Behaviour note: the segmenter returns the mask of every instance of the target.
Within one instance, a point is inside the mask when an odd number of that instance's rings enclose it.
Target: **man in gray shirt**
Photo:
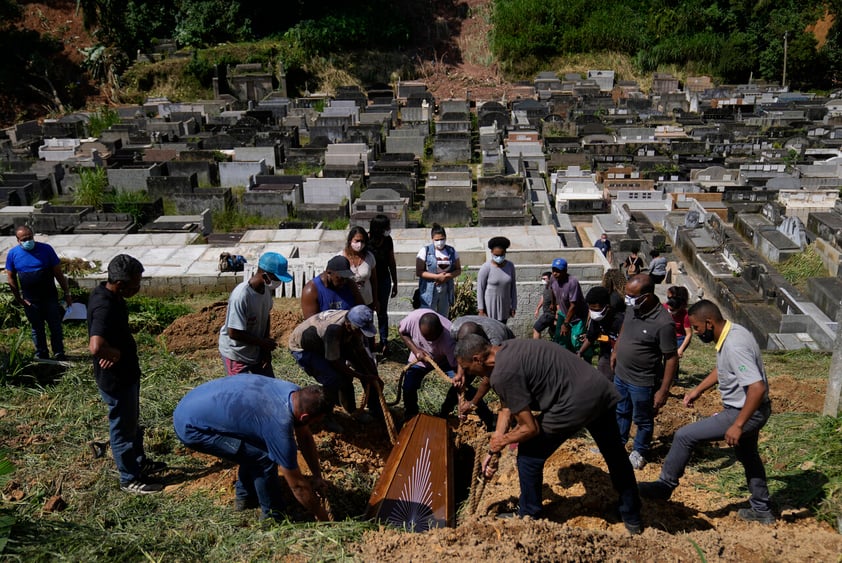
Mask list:
[[[612,353],[611,366],[615,374],[614,383],[622,398],[617,406],[617,419],[623,443],[628,441],[632,421],[637,427],[633,448],[629,458],[635,469],[643,468],[646,462],[645,457],[649,450],[654,428],[654,419],[658,411],[666,402],[670,386],[677,371],[678,363],[676,340],[672,318],[654,293],[654,284],[648,274],[637,274],[626,283],[626,316]]]
[[[776,521],[771,509],[764,465],[758,453],[759,431],[766,423],[772,411],[768,395],[768,382],[756,340],[747,329],[724,319],[719,308],[707,299],[692,305],[688,312],[693,330],[703,343],[716,342],[716,368],[700,383],[684,396],[683,404],[689,408],[706,391],[718,383],[724,407],[722,412],[683,427],[677,431],[657,481],[640,484],[640,494],[646,498],[668,499],[679,482],[695,445],[705,442],[725,440],[728,445],[735,448],[736,457],[744,466],[748,488],[751,494],[750,507],[738,510],[738,516],[746,521],[770,524]]]
[[[497,347],[477,335],[467,335],[457,342],[455,353],[458,364],[467,375],[488,379],[503,403],[483,466],[483,473],[487,478],[494,475],[496,461],[507,445],[517,444],[517,464],[520,486],[518,516],[541,517],[543,508],[543,478],[545,462],[566,440],[585,428],[589,431],[606,463],[614,488],[618,495],[618,509],[628,532],[638,535],[642,530],[639,499],[634,472],[621,444],[614,409],[619,397],[613,385],[592,367],[558,345],[545,340],[523,339],[510,340]]]

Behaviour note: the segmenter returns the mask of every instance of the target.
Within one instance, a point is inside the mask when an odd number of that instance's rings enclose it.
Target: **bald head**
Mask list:
[[[718,306],[709,300],[700,300],[688,309],[688,316],[703,322],[708,320],[715,324],[724,324],[724,318]]]
[[[431,341],[435,341],[441,336],[443,329],[439,316],[435,312],[430,312],[422,315],[419,320],[419,330],[426,340]]]
[[[626,284],[626,289],[628,293],[630,289],[634,295],[641,295],[655,292],[655,285],[651,277],[647,274],[637,274],[629,279]]]
[[[489,340],[485,332],[482,327],[478,324],[472,321],[466,321],[461,325],[459,329],[456,337],[457,341],[461,341],[465,337],[469,335],[476,335],[481,337],[487,341]]]

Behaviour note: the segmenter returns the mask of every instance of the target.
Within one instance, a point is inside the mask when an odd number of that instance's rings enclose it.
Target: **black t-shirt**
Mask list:
[[[108,370],[100,367],[98,359],[93,357],[94,374],[98,386],[108,394],[135,383],[140,380],[140,370],[136,343],[130,331],[128,311],[125,300],[105,287],[106,282],[102,282],[92,292],[89,299],[87,310],[88,332],[89,336],[99,336],[105,339],[109,345],[120,350],[120,360]]]
[[[590,321],[586,335],[587,340],[593,344],[599,342],[599,353],[600,357],[610,357],[613,347],[613,343],[616,339],[623,325],[623,314],[617,312],[612,310],[606,317],[599,321]]]
[[[379,244],[375,244],[372,240],[367,249],[374,255],[376,262],[375,269],[378,281],[379,282],[385,279],[391,280],[391,275],[389,270],[390,262],[390,258],[394,253],[394,244],[391,236],[384,236]]]
[[[538,419],[543,433],[572,435],[604,413],[605,409],[613,407],[619,400],[619,396],[612,383],[594,368],[559,345],[548,341],[528,339],[516,339],[504,342],[496,353],[495,366],[490,377],[491,385],[501,398],[503,404],[515,414],[526,409],[540,412]]]
[[[671,315],[658,302],[652,310],[642,315],[631,307],[626,310],[622,335],[617,342],[615,347],[617,358],[615,374],[623,380],[633,385],[648,387],[654,386],[663,375],[664,369],[663,355],[675,353],[677,349],[674,324]]]

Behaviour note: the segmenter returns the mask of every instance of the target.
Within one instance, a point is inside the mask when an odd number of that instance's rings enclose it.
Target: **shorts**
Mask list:
[[[555,316],[552,312],[542,312],[539,317],[533,325],[533,329],[540,333],[544,330],[548,328],[552,328],[554,326]]]

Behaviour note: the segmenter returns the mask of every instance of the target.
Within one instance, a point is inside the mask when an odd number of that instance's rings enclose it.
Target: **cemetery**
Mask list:
[[[594,69],[585,74],[542,72],[513,99],[434,98],[422,80],[398,81],[392,89],[349,86],[334,93],[288,98],[284,85],[275,90],[260,65],[239,65],[224,79],[230,82],[218,99],[188,103],[156,99],[119,110],[120,122],[93,139],[85,128],[89,115],[17,124],[0,135],[0,254],[14,246],[14,227],[26,222],[64,257],[94,263],[96,271],[73,279],[82,289],[91,289],[105,278],[104,266],[118,253],[129,253],[145,264],[143,295],[226,293],[252,274],[263,251],[286,255],[293,280],[274,290],[281,303],[271,322],[280,343],[299,320],[298,299],[304,286],[344,244],[348,226],[367,226],[377,213],[390,217],[398,272],[398,296],[389,303],[393,326],[411,309],[417,250],[428,243],[432,223],[445,226],[470,281],[489,256],[487,240],[500,234],[512,240],[507,256],[518,267],[519,313],[509,324],[517,336],[529,336],[540,292],[540,276],[555,258],[564,257],[585,291],[617,276],[619,264],[632,251],[658,250],[669,259],[667,281],[656,290],[663,301],[667,285],[685,285],[693,297],[716,300],[728,317],[747,327],[765,350],[829,352],[838,346],[842,279],[842,155],[837,148],[842,124],[834,99],[788,93],[773,85],[714,86],[706,76],[680,80],[659,72],[647,93],[632,83],[616,81],[612,69]],[[620,545],[621,521],[607,517],[608,478],[587,474],[599,460],[578,437],[551,465],[574,502],[553,502],[549,521],[520,521],[489,536],[494,520],[458,521],[460,533],[476,536],[482,560],[495,557],[494,544],[510,546],[500,560],[515,560],[523,541],[537,560],[606,558],[599,544]],[[660,527],[623,552],[626,558],[650,558],[660,549],[673,561],[698,552],[678,547],[671,535],[690,529],[697,549],[727,559],[811,558],[804,535],[822,540],[820,559],[842,545],[826,528],[792,531],[802,517],[797,508],[786,507],[776,538],[748,555],[742,550],[756,532],[723,516],[732,500],[720,498],[712,509],[692,486],[680,502],[655,511]],[[351,487],[348,465],[358,465],[371,475],[383,471],[391,447],[386,434],[345,417],[344,423],[365,439],[337,437],[319,446],[330,463],[328,477]],[[457,525],[451,497],[436,530],[428,532],[440,553],[431,555],[429,544],[380,528],[354,555],[363,560],[387,560],[399,554],[435,559],[455,556],[447,527]],[[217,361],[216,340],[223,302],[174,322],[162,335],[169,354],[197,361]],[[472,487],[464,469],[475,457],[480,431],[472,421],[456,425],[456,449],[450,451],[451,431],[440,418],[438,432],[448,438],[447,467],[457,466],[455,503],[466,502]],[[784,412],[820,404],[824,387],[787,373],[776,380],[773,398]],[[134,194],[129,212],[113,204],[76,204],[86,169],[104,168],[108,192]],[[491,515],[517,497],[513,454],[504,458],[505,479],[490,485],[480,509]],[[212,218],[219,213],[259,215],[276,227],[221,231]],[[786,261],[808,253],[819,257],[823,271],[806,279],[786,278]],[[668,436],[692,418],[674,397],[660,420],[659,436]],[[235,470],[224,468],[196,479],[199,490],[218,488]],[[246,257],[244,272],[219,272],[218,259],[223,252]],[[388,358],[381,367],[391,393],[403,359]],[[354,517],[358,508],[333,489],[337,517]],[[605,232],[615,249],[610,260],[592,245]],[[697,512],[737,531],[718,534]],[[370,500],[379,509],[386,505],[384,484]],[[771,127],[792,128],[786,138],[769,136]],[[716,400],[709,398],[698,410],[711,415]],[[655,465],[646,468],[645,478],[657,478]],[[738,112],[724,101],[743,99]],[[582,538],[564,535],[580,526]],[[327,228],[338,219],[344,228]]]
[[[431,223],[453,229],[451,236],[471,273],[484,262],[483,230],[511,237],[518,266],[537,271],[561,254],[582,273],[585,291],[635,247],[645,256],[653,248],[669,253],[671,278],[687,285],[695,293],[715,298],[735,319],[752,327],[759,341],[771,349],[829,349],[837,327],[836,304],[822,295],[840,290],[841,156],[835,137],[842,126],[835,99],[784,91],[771,85],[716,86],[707,76],[690,77],[683,83],[666,73],[655,74],[649,93],[626,81],[616,81],[611,69],[593,69],[585,74],[542,72],[513,99],[434,98],[422,81],[397,82],[393,89],[344,87],[331,96],[287,97],[285,84],[274,90],[258,64],[231,67],[224,94],[214,100],[185,103],[150,97],[143,105],[119,107],[119,121],[96,138],[88,137],[86,113],[14,125],[0,135],[0,230],[8,236],[21,221],[32,225],[43,239],[70,253],[108,258],[95,252],[97,234],[184,233],[195,244],[216,234],[211,216],[219,212],[252,214],[277,223],[277,237],[290,247],[291,267],[305,279],[333,252],[337,237],[321,231],[318,245],[295,239],[298,233],[280,228],[298,221],[315,225],[329,218],[365,227],[380,212],[392,219],[401,269],[401,294],[411,291],[414,247],[424,244]],[[74,204],[81,184],[80,170],[104,168],[109,193],[133,193],[143,213]],[[820,256],[825,274],[810,280],[784,280],[777,267],[809,248]],[[605,232],[617,249],[613,264],[595,258],[589,248]],[[255,257],[264,249],[239,239],[239,247],[223,249]],[[538,278],[522,276],[518,283],[531,290]],[[537,239],[518,237],[522,228],[541,234]],[[184,274],[204,269],[184,263]],[[282,292],[294,297],[302,282]],[[787,129],[788,137],[773,136],[775,128]],[[74,235],[71,248],[60,237]]]

